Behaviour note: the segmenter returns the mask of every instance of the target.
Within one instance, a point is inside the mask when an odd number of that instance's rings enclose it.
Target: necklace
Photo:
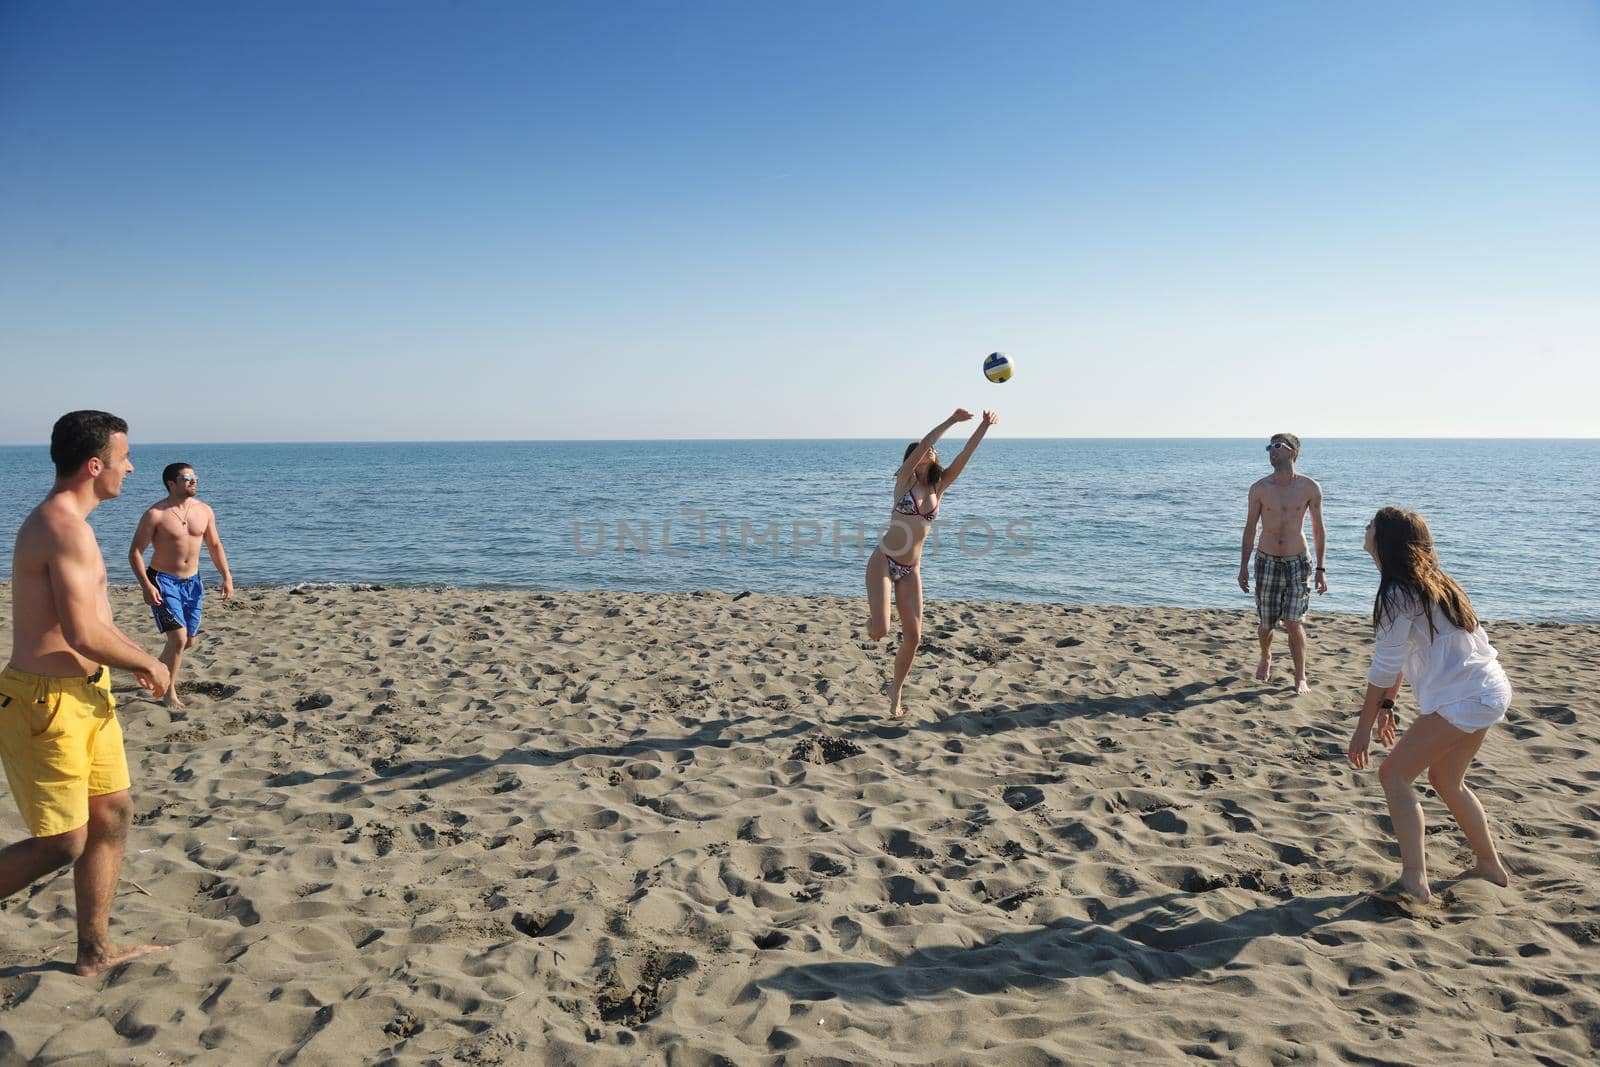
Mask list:
[[[189,509],[189,505],[187,501],[182,510],[178,515],[181,523],[187,528],[189,524],[189,521],[187,513]]]

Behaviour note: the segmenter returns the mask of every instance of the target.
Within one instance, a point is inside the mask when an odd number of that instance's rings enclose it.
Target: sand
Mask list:
[[[986,1063],[1331,1063],[1592,1062],[1600,1039],[1600,725],[1600,626],[1490,623],[1519,696],[1507,722],[1492,731],[1473,777],[1516,881],[1510,889],[1447,880],[1471,856],[1436,798],[1425,800],[1438,907],[1413,914],[1366,898],[1399,872],[1375,770],[1353,772],[1342,758],[1363,688],[1370,629],[1357,617],[1314,618],[1311,695],[1291,696],[1286,645],[1270,683],[1256,682],[1253,618],[1242,612],[931,602],[903,725],[881,717],[891,645],[863,642],[864,600],[687,594],[248,589],[227,609],[212,596],[201,643],[188,659],[185,713],[155,705],[117,675],[138,811],[112,923],[115,937],[168,942],[174,949],[87,982],[66,972],[75,948],[70,874],[40,884],[0,906],[0,1063]],[[153,650],[157,644],[136,589],[113,590],[117,620]],[[3,791],[0,842],[24,835],[8,791]]]

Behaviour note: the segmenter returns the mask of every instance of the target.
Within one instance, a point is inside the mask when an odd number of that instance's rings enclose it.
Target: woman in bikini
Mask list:
[[[972,419],[970,411],[959,409],[920,440],[908,446],[896,477],[893,508],[888,528],[867,563],[866,580],[869,603],[868,637],[874,642],[888,635],[891,591],[901,622],[901,643],[895,658],[893,680],[887,685],[891,717],[904,717],[901,691],[921,639],[922,597],[920,559],[923,545],[946,490],[958,477],[990,427],[998,421],[996,413],[984,410],[979,426],[949,468],[941,468],[934,445],[953,424]]]
[[[1375,724],[1381,741],[1393,747],[1378,769],[1401,854],[1402,874],[1395,886],[1376,895],[1386,899],[1407,898],[1424,904],[1432,897],[1426,869],[1423,811],[1411,782],[1426,769],[1430,785],[1450,811],[1475,854],[1477,862],[1459,877],[1485,879],[1504,887],[1510,879],[1498,856],[1481,803],[1463,780],[1490,727],[1503,718],[1514,693],[1464,590],[1441,569],[1428,526],[1419,514],[1386,506],[1366,525],[1365,548],[1377,564],[1381,576],[1372,616],[1376,636],[1364,707],[1347,754],[1353,767],[1366,768],[1371,735]],[[1420,714],[1396,745],[1393,703],[1403,677],[1409,676]]]

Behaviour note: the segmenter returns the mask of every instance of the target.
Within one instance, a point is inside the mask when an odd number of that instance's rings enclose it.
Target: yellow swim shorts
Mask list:
[[[8,666],[0,675],[0,756],[13,797],[30,832],[37,837],[56,836],[87,824],[90,798],[130,788],[130,778],[108,670],[103,668],[91,678],[38,676]]]

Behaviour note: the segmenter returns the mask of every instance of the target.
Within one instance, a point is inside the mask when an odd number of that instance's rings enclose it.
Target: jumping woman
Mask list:
[[[889,527],[867,563],[866,580],[869,604],[868,636],[874,642],[888,635],[891,593],[901,621],[901,643],[895,658],[893,679],[887,687],[891,717],[903,717],[902,689],[921,638],[921,623],[923,602],[920,562],[923,545],[947,489],[958,477],[990,427],[999,420],[995,412],[983,411],[979,426],[948,469],[940,466],[935,444],[956,423],[972,419],[970,411],[959,409],[920,440],[909,445],[896,477]]]

